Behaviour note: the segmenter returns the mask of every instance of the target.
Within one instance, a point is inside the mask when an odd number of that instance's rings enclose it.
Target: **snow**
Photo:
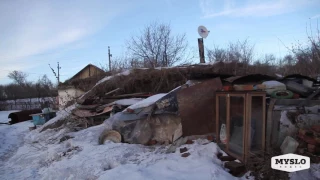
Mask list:
[[[116,76],[125,75],[123,76],[127,76],[132,72],[130,70],[126,70],[120,73],[118,73],[113,76],[107,76],[99,81],[97,82],[95,86],[99,84],[109,80]]]
[[[23,142],[23,138],[22,134],[26,133],[28,131],[28,127],[33,125],[29,121],[25,121],[25,122],[18,123],[13,125],[0,124],[0,163],[9,158],[18,148]],[[8,115],[12,112],[17,112],[15,111],[0,111],[0,121],[3,122],[8,122]]]
[[[165,96],[167,94],[165,93],[159,93],[161,94],[157,94],[149,97],[132,105],[127,108],[132,109],[137,109],[145,107],[147,107],[153,104],[161,98]],[[126,111],[125,109],[124,111]]]
[[[55,101],[56,97],[45,97],[41,98],[29,98],[21,99],[17,99],[16,102],[28,102],[26,103],[33,102],[40,102],[51,101]],[[15,101],[13,100],[5,100],[7,101],[3,101],[1,102],[11,103],[15,103]]]
[[[310,169],[300,171],[289,173],[289,176],[291,180],[319,180],[320,178],[320,164],[311,164],[311,165]]]
[[[72,132],[66,128],[49,129],[40,133],[41,128],[31,131],[27,130],[29,126],[33,126],[31,122],[28,121],[11,125],[0,125],[0,179],[78,179],[140,179],[153,179],[157,180],[168,179],[223,179],[227,180],[240,179],[230,175],[216,155],[220,150],[216,144],[205,139],[196,139],[193,144],[186,144],[176,149],[174,153],[167,154],[166,151],[170,146],[163,145],[145,146],[137,144],[115,143],[109,141],[102,145],[98,145],[98,138],[102,131],[111,128],[111,124],[107,121],[100,125],[91,127],[77,132]],[[301,179],[314,179],[319,176],[319,165],[312,164],[310,169],[289,174],[293,180]],[[75,107],[71,107],[66,111],[58,112],[58,118],[50,120],[47,124],[53,123],[68,115],[70,110]],[[180,153],[180,149],[185,147],[189,150],[190,156],[183,158]],[[6,117],[11,112],[0,112],[1,118]],[[64,141],[60,140],[67,135],[71,138]],[[247,179],[244,175],[241,179]]]
[[[8,123],[10,121],[8,117],[10,113],[17,112],[20,110],[13,110],[11,111],[0,111],[0,123]]]
[[[206,140],[197,139],[193,144],[180,146],[187,147],[191,156],[182,158],[178,147],[175,153],[166,154],[166,150],[170,147],[165,145],[145,146],[137,144],[115,143],[109,141],[102,145],[98,145],[98,138],[101,132],[106,129],[110,129],[110,123],[106,122],[100,125],[76,132],[71,132],[66,128],[49,129],[40,133],[41,127],[35,130],[29,131],[28,127],[33,125],[30,121],[10,125],[1,125],[0,130],[1,134],[0,139],[0,156],[1,160],[0,165],[0,179],[213,179],[238,179],[231,175],[224,169],[221,161],[217,159],[216,154],[220,150],[215,143],[209,142]],[[58,113],[60,118],[68,114],[67,111]],[[71,138],[61,142],[61,138],[67,135]],[[60,119],[56,118],[46,123],[50,124]],[[1,112],[2,116],[4,117],[5,112]]]
[[[121,105],[125,106],[129,106],[137,103],[143,100],[143,98],[132,98],[128,99],[123,99],[115,101],[113,104]]]

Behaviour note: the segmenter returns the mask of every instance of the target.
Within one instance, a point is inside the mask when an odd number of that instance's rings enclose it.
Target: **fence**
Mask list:
[[[5,110],[23,110],[38,109],[42,109],[46,107],[52,107],[50,108],[56,109],[57,107],[57,98],[55,97],[46,97],[44,98],[36,98],[24,99],[10,100],[4,101],[0,101],[0,110],[4,111]]]

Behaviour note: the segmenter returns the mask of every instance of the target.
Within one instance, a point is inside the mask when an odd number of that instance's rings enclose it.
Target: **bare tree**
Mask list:
[[[216,46],[212,49],[208,49],[207,51],[207,55],[210,63],[211,62],[226,62],[228,58],[227,57],[227,51],[225,49],[221,48],[220,48],[217,46]]]
[[[253,58],[253,54],[254,46],[249,43],[248,39],[247,39],[243,41],[238,41],[235,43],[230,42],[229,44],[227,58],[228,56],[228,61],[232,61],[239,62],[246,64],[250,64],[252,62]]]
[[[220,48],[216,46],[212,49],[209,48],[207,51],[207,55],[209,59],[210,63],[212,61],[231,62],[238,62],[246,64],[248,64],[252,63],[253,59],[254,46],[250,44],[248,40],[247,39],[243,41],[231,42],[229,42],[229,45],[225,48]]]
[[[141,32],[141,34],[132,37],[128,42],[128,49],[135,61],[143,62],[144,67],[150,67],[171,66],[180,61],[183,60],[184,55],[187,45],[186,35],[184,34],[173,35],[171,29],[170,24],[160,23],[155,22],[146,26]]]
[[[26,83],[26,79],[28,75],[28,74],[25,73],[21,71],[13,70],[15,71],[10,72],[8,75],[9,78],[13,80],[14,80],[14,82],[20,85],[22,85]]]

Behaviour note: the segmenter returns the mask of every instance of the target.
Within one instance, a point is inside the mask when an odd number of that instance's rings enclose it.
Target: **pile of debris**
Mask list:
[[[254,74],[243,76],[237,76],[217,74],[215,69],[205,66],[189,67],[181,67],[157,69],[140,69],[128,70],[112,76],[108,76],[102,79],[90,90],[81,97],[77,99],[76,108],[72,110],[72,116],[87,120],[87,127],[97,125],[108,121],[112,126],[112,130],[104,131],[99,138],[99,144],[103,144],[105,140],[110,140],[116,142],[134,143],[147,145],[162,144],[172,144],[174,151],[178,144],[182,144],[186,141],[183,137],[197,135],[212,135],[217,140],[216,129],[216,92],[244,92],[255,91],[266,92],[267,96],[267,101],[266,106],[270,106],[270,99],[287,100],[297,100],[300,102],[299,107],[305,106],[312,99],[320,99],[320,79],[316,80],[309,77],[298,75],[294,75],[282,77]],[[300,138],[307,143],[309,148],[309,152],[314,154],[318,153],[318,145],[306,140],[309,133],[302,133],[304,138]],[[282,144],[285,137],[293,135],[297,130],[280,134],[272,135],[273,139],[278,139]],[[236,170],[234,174],[242,174],[238,171],[243,170],[243,166],[231,161],[226,165],[231,167],[236,166]],[[273,128],[273,123],[270,127],[269,123],[266,129],[274,130],[279,128],[279,123],[277,128]],[[319,124],[320,122],[316,122],[302,128],[311,128],[311,125]],[[297,122],[294,119],[292,124],[297,124]],[[265,136],[270,136],[268,130]],[[278,116],[278,122],[282,121]],[[314,138],[318,135],[314,133]],[[296,125],[292,125],[297,129]]]

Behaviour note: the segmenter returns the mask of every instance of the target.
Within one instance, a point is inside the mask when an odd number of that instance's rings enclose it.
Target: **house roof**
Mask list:
[[[96,69],[96,70],[102,72],[100,73],[105,73],[105,71],[98,67],[92,64],[89,64],[86,66],[73,76],[68,80],[72,80],[76,78],[74,77],[78,77],[76,76],[78,75],[86,69],[90,67],[90,66]]]

